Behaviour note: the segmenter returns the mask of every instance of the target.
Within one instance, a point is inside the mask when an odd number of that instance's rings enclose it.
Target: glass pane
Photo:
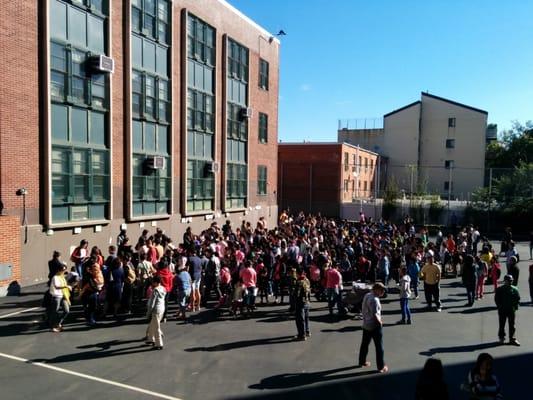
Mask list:
[[[138,8],[142,8],[142,0],[131,0],[132,5],[138,7]]]
[[[159,180],[159,198],[166,198],[168,197],[167,188],[167,179],[165,178]]]
[[[156,212],[155,202],[147,202],[143,204],[143,214],[146,215],[154,215],[156,214],[155,210]]]
[[[152,14],[150,15],[155,15],[156,13],[155,4],[156,6],[156,0],[144,0],[145,12]]]
[[[193,132],[188,132],[187,137],[187,152],[189,157],[193,155],[194,151],[194,136],[195,136]]]
[[[63,40],[67,40],[67,6],[57,0],[52,0],[50,11],[50,38],[58,38]]]
[[[72,108],[71,111],[71,140],[75,142],[87,143],[87,111],[82,109]]]
[[[139,155],[135,155],[132,159],[132,169],[133,175],[137,175],[139,176],[143,175],[144,169],[144,156]]]
[[[143,46],[141,38],[135,35],[132,35],[132,58],[133,66],[138,67],[143,67],[142,60]]]
[[[52,210],[52,219],[54,223],[63,222],[67,222],[69,219],[69,208],[68,206],[65,206],[61,207],[53,207]]]
[[[85,80],[81,78],[72,77],[72,96],[76,102],[80,102],[81,103],[85,102]]]
[[[158,40],[164,43],[168,43],[168,25],[159,21],[158,26]]]
[[[102,54],[104,53],[104,21],[100,18],[88,15],[88,48],[93,51]]]
[[[86,174],[88,173],[87,164],[87,152],[82,150],[83,151],[75,150],[73,153],[73,173],[76,174]]]
[[[158,115],[159,119],[163,121],[167,121],[169,120],[168,109],[168,105],[166,102],[162,101],[160,101],[159,104],[159,108]]]
[[[155,71],[156,48],[155,44],[154,44],[147,40],[143,40],[143,65],[145,69]]]
[[[168,202],[158,202],[157,205],[157,214],[167,214],[168,212]]]
[[[107,10],[104,10],[104,0],[91,0],[91,8],[94,9],[98,10],[101,13],[107,15]]]
[[[51,74],[51,96],[57,98],[61,100],[63,100],[65,95],[65,74],[58,72],[52,71]]]
[[[154,177],[146,177],[145,180],[146,187],[145,188],[145,194],[147,198],[156,198],[157,182],[156,178]]]
[[[146,14],[144,14],[144,26],[145,32],[142,32],[152,37],[155,37],[155,18]]]
[[[106,196],[105,195],[105,191],[106,177],[102,176],[95,176],[93,177],[93,181],[92,194],[93,200],[104,200]]]
[[[212,159],[213,155],[212,147],[213,137],[212,135],[205,135],[204,138],[204,156],[207,158]]]
[[[52,137],[54,140],[67,141],[68,139],[68,110],[66,106],[52,104]]]
[[[169,86],[168,81],[164,80],[165,79],[160,79],[159,82],[159,99],[162,100],[169,100]]]
[[[104,152],[93,152],[92,157],[92,173],[95,175],[107,175],[107,169],[106,164],[107,154]]]
[[[83,12],[73,7],[68,7],[68,18],[69,41],[75,44],[81,45],[86,48],[87,41],[87,37],[86,33],[87,29],[86,24],[86,13]]]
[[[146,123],[145,126],[145,150],[149,152],[155,152],[156,148],[155,137],[156,136],[155,129],[155,124],[150,123]]]
[[[138,9],[134,7],[132,9],[132,30],[137,31],[135,32],[140,32],[141,28],[141,11]]]
[[[87,201],[88,199],[88,176],[82,176],[84,175],[80,176],[75,176],[74,179],[74,195],[75,201]]]
[[[91,122],[90,139],[90,143],[95,144],[105,145],[105,117],[103,113],[91,112]]]
[[[142,204],[141,202],[136,202],[134,203],[133,204],[133,215],[135,216],[139,216],[143,215],[143,211]]]
[[[143,182],[144,178],[138,177],[134,177],[133,180],[132,192],[134,200],[135,199],[142,199],[143,197]]]
[[[157,72],[163,76],[167,76],[167,66],[168,62],[167,57],[167,50],[166,48],[161,46],[157,46]]]
[[[51,68],[60,71],[66,71],[66,59],[65,50],[63,46],[55,43],[51,43]]]
[[[105,207],[107,207],[103,204],[95,204],[89,206],[90,218],[94,220],[105,219]]]
[[[132,122],[132,135],[133,149],[136,150],[142,150],[143,148],[142,127],[142,122],[134,120]]]
[[[204,151],[203,142],[203,136],[201,133],[197,133],[196,135],[195,133],[195,148],[194,155],[196,156],[203,157],[204,154],[203,149]]]
[[[161,153],[168,153],[168,127],[159,125],[158,128],[158,152]]]
[[[57,174],[66,174],[70,173],[68,158],[68,152],[66,149],[62,149],[54,148],[52,151],[52,173]]]
[[[72,206],[71,209],[71,219],[74,220],[84,220],[88,219],[88,206],[84,205],[86,206]]]
[[[60,175],[52,174],[52,202],[56,204],[59,203],[63,203],[67,201],[69,193],[69,176],[65,175]]]
[[[170,22],[168,18],[169,13],[168,12],[168,2],[165,0],[160,0],[158,3],[158,18],[165,22]]]

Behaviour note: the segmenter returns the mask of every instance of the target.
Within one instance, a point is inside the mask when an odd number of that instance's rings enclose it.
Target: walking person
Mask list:
[[[50,295],[50,302],[48,308],[48,319],[52,332],[60,332],[64,329],[62,325],[70,310],[70,292],[71,288],[67,283],[64,274],[67,269],[67,265],[62,265],[61,267],[51,279],[49,291]],[[61,308],[63,310],[61,315],[58,313]]]
[[[517,287],[512,285],[513,281],[512,275],[507,274],[504,278],[504,285],[498,288],[495,295],[495,302],[498,309],[499,323],[499,328],[498,333],[500,344],[503,344],[505,339],[505,327],[506,321],[508,321],[509,329],[509,337],[510,339],[509,343],[516,346],[520,346],[520,344],[516,338],[515,331],[516,312],[518,308],[520,300],[520,296]]]
[[[467,294],[467,302],[466,306],[469,307],[473,306],[475,299],[476,285],[477,281],[476,268],[474,264],[474,256],[470,255],[465,256],[463,265],[462,278],[463,285],[465,286]]]
[[[147,305],[147,317],[149,320],[149,324],[146,333],[147,340],[146,343],[154,346],[154,349],[159,350],[163,350],[163,344],[161,326],[160,324],[165,311],[165,298],[167,293],[165,289],[161,284],[161,277],[157,275],[152,278],[152,292]]]
[[[409,299],[411,296],[411,287],[410,289],[411,281],[410,277],[407,273],[407,267],[401,267],[399,272],[400,276],[400,303],[402,319],[400,320],[400,324],[412,324],[411,315],[409,305]]]
[[[302,268],[298,268],[298,279],[295,285],[294,293],[295,315],[295,321],[298,334],[294,339],[305,341],[310,336],[309,321],[309,308],[311,296],[311,287],[310,282],[307,278]]]
[[[381,313],[381,306],[379,298],[383,296],[385,292],[385,287],[381,282],[377,282],[373,286],[371,291],[364,296],[362,304],[363,327],[363,335],[359,353],[359,367],[367,367],[371,365],[367,360],[368,348],[371,340],[373,340],[376,348],[376,354],[377,368],[380,373],[388,372],[388,367],[384,361],[383,332],[383,325]]]
[[[427,309],[431,310],[432,301],[434,300],[437,308],[436,309],[437,313],[442,311],[440,299],[440,289],[441,269],[439,265],[434,263],[434,254],[432,250],[429,250],[426,256],[426,263],[421,271],[421,277],[424,282],[424,288],[427,305]]]
[[[338,264],[334,264],[334,266],[328,269],[326,273],[326,286],[328,302],[329,312],[330,315],[333,315],[333,309],[336,304],[339,315],[344,315],[345,313],[341,300],[342,276],[338,269]]]

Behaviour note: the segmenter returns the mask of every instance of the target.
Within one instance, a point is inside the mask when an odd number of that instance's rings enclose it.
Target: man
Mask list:
[[[421,271],[421,277],[424,282],[424,288],[427,305],[427,309],[431,311],[433,298],[437,308],[436,311],[441,312],[442,311],[440,299],[440,289],[439,284],[441,277],[441,269],[439,265],[434,263],[434,254],[432,250],[429,250],[426,255],[426,263]]]
[[[471,255],[467,255],[464,260],[463,266],[462,277],[462,281],[466,289],[467,293],[467,307],[472,307],[474,303],[477,279],[476,268],[474,264],[474,257]]]
[[[195,250],[189,248],[188,253],[189,255],[187,261],[187,265],[189,269],[192,279],[192,287],[190,307],[191,311],[200,310],[201,297],[200,288],[203,269],[202,268],[202,261]]]
[[[371,291],[365,295],[362,302],[363,328],[363,335],[359,353],[359,367],[367,367],[372,364],[366,360],[368,352],[368,347],[371,340],[375,342],[376,352],[377,369],[380,373],[384,373],[388,372],[388,368],[384,362],[383,333],[383,324],[381,314],[381,305],[379,299],[385,293],[385,288],[383,284],[379,282],[374,284]]]
[[[496,291],[495,296],[495,302],[498,308],[499,324],[499,328],[498,335],[500,344],[503,344],[505,339],[505,324],[508,319],[510,343],[516,346],[521,346],[515,336],[515,320],[516,312],[518,308],[520,300],[520,297],[518,289],[512,285],[513,281],[512,275],[507,274],[504,278],[504,285],[499,287]]]
[[[328,300],[329,314],[333,316],[333,308],[336,303],[339,314],[343,315],[345,312],[343,307],[341,301],[342,276],[338,269],[338,264],[335,264],[333,267],[328,269],[326,275],[326,287]]]
[[[243,284],[246,289],[246,293],[244,299],[248,312],[252,312],[255,307],[255,292],[257,285],[257,274],[250,260],[245,261],[245,268],[240,271],[240,279],[242,280]]]
[[[294,339],[304,341],[310,336],[309,323],[309,308],[311,293],[310,281],[306,277],[305,273],[301,267],[298,271],[298,279],[294,291],[295,313],[295,320],[298,334]]]

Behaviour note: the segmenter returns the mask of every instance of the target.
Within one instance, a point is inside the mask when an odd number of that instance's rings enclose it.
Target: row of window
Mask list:
[[[167,79],[144,72],[132,70],[132,112],[134,117],[156,120],[163,122],[170,122],[170,93],[169,82]]]
[[[170,18],[169,9],[170,5],[168,0],[132,0],[132,31],[146,36],[155,41],[167,44],[169,41],[169,28]]]
[[[372,169],[374,166],[374,159],[365,157],[359,156],[358,163],[356,162],[357,156],[356,154],[353,154],[353,159],[352,164],[355,169],[356,166],[360,167],[364,167],[366,169],[365,170],[370,167]],[[344,156],[344,161],[345,171],[349,165],[349,153],[345,151]]]
[[[369,190],[372,191],[374,190],[374,183],[372,180],[371,182],[358,180],[358,190],[361,190],[365,192]],[[344,180],[344,190],[345,192],[352,191],[352,192],[356,190],[355,187],[355,180]],[[350,184],[351,181],[351,185]]]

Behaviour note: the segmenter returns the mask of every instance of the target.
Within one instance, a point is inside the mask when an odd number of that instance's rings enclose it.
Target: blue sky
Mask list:
[[[510,127],[512,119],[524,122],[533,118],[533,0],[428,0],[424,1],[376,0],[228,0],[236,7],[270,32],[286,31],[287,36],[281,37],[280,73],[279,137],[283,141],[336,141],[337,119],[382,117],[386,113],[419,99],[421,90],[489,111],[489,122],[497,123],[500,131]]]

